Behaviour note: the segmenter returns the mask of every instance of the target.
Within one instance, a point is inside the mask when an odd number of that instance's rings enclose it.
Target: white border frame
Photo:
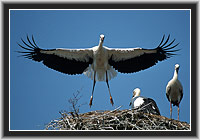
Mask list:
[[[48,11],[46,10],[53,11],[58,11],[62,10],[70,11],[68,10],[76,11],[87,10],[91,11],[95,10],[100,11],[128,11],[132,10],[137,11],[144,10],[148,11],[155,10],[153,11],[161,10],[165,11],[166,10],[189,10],[190,12],[190,130],[183,130],[186,131],[192,131],[191,129],[192,124],[191,115],[191,9],[9,9],[9,131],[59,131],[77,131],[100,131],[98,130],[11,130],[10,127],[10,96],[10,65],[10,41],[11,43],[10,37],[11,33],[10,35],[10,11],[15,10],[22,10],[27,11],[25,10],[31,11],[29,10],[42,11]],[[146,131],[144,132],[149,131],[184,131],[182,130],[125,130],[128,131]],[[105,132],[112,131],[116,131],[114,130],[104,130]],[[116,130],[119,131],[125,131],[123,130]],[[124,4],[126,4],[125,2]]]

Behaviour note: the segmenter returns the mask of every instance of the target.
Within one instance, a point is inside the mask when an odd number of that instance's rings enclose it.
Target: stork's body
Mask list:
[[[26,47],[22,46],[23,45],[18,44],[19,46],[28,51],[24,52],[19,51],[19,53],[24,53],[23,57],[39,62],[41,62],[48,67],[55,70],[63,73],[72,75],[85,73],[84,74],[93,80],[93,85],[92,94],[89,105],[92,106],[93,94],[96,81],[106,81],[108,88],[110,96],[110,101],[113,106],[113,100],[111,95],[109,86],[108,81],[116,76],[117,74],[116,70],[122,73],[131,73],[140,71],[148,68],[154,65],[159,61],[162,61],[176,54],[171,53],[179,50],[170,50],[174,48],[179,44],[177,44],[171,47],[175,40],[175,39],[168,44],[169,39],[170,35],[165,42],[163,42],[165,37],[164,35],[158,47],[153,49],[131,48],[116,49],[103,46],[104,39],[104,35],[100,35],[100,40],[98,45],[92,48],[84,49],[42,49],[38,47],[34,40],[33,35],[31,42],[27,35],[27,44],[23,39],[22,41]]]
[[[97,72],[96,73],[96,77],[95,77],[97,81],[106,81],[106,71],[108,74],[108,80],[109,80],[117,75],[117,73],[108,63],[109,58],[109,54],[107,49],[104,45],[103,47],[104,35],[102,35],[101,34],[100,39],[99,45],[92,48],[93,52],[93,62],[90,68],[89,66],[88,69],[85,70],[84,74],[91,78],[92,80],[93,78],[93,73],[91,71]]]
[[[95,77],[91,79],[94,79],[93,86],[92,94],[89,105],[91,106],[92,104],[94,88],[96,83],[96,79],[99,81],[105,81],[105,77],[106,77],[106,81],[108,88],[110,97],[110,101],[112,105],[114,104],[113,101],[110,90],[108,82],[111,78],[116,76],[117,74],[113,69],[108,63],[108,52],[104,46],[103,48],[104,35],[101,35],[99,45],[93,48],[93,53],[94,57],[92,66],[89,71],[88,68],[85,73],[86,75],[90,75]],[[94,75],[92,71],[94,71]],[[90,74],[92,73],[92,75]],[[97,74],[97,78],[96,77]],[[111,76],[112,75],[114,76]]]
[[[179,119],[179,105],[182,99],[183,95],[183,88],[179,80],[178,79],[178,75],[179,67],[181,67],[177,64],[176,63],[175,68],[173,78],[169,81],[166,87],[166,95],[170,103],[170,118],[172,118],[172,104],[177,106],[178,108],[178,121]]]

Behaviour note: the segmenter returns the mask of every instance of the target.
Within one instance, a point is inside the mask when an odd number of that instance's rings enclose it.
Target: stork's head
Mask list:
[[[175,69],[178,73],[178,71],[180,67],[180,65],[178,64],[175,65]]]
[[[139,88],[135,88],[137,89],[134,89],[133,93],[133,97],[135,97],[140,96],[140,92],[141,92]]]
[[[102,33],[100,36],[100,42],[103,42],[105,37]]]

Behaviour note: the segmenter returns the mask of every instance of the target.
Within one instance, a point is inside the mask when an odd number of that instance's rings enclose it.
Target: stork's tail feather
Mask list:
[[[94,70],[92,69],[92,65],[88,65],[90,66],[86,68],[83,73],[89,78],[93,80],[94,80]]]
[[[163,35],[163,37],[160,43],[156,49],[157,49],[159,54],[164,54],[166,55],[162,55],[160,56],[164,56],[166,57],[161,57],[160,60],[161,61],[167,58],[169,58],[174,55],[177,55],[174,53],[172,53],[178,51],[181,49],[171,50],[174,48],[179,45],[179,43],[175,44],[176,45],[171,46],[175,41],[175,39],[173,40],[169,43],[168,44],[170,36],[169,34],[168,36],[165,42],[164,43],[165,35]]]
[[[35,42],[33,35],[32,36],[32,43],[30,40],[28,36],[27,35],[27,39],[28,43],[27,43],[22,39],[21,39],[23,43],[26,47],[25,47],[22,45],[18,43],[17,43],[19,46],[25,50],[28,50],[26,51],[18,51],[16,52],[21,53],[24,54],[20,56],[22,56],[29,59],[34,59],[32,60],[39,61],[40,63],[41,59],[40,59],[41,57],[40,56],[41,52],[40,54],[41,49],[39,48]]]
[[[107,72],[108,74],[108,80],[110,80],[118,75],[117,74],[116,70],[114,70],[114,69],[111,65],[110,68]]]
[[[95,76],[96,81],[106,81],[106,75],[105,70],[100,70],[102,69],[96,71],[96,78]],[[94,80],[94,71],[92,67],[92,65],[90,65],[84,72],[85,75],[89,78],[93,80]],[[112,66],[111,65],[108,71],[107,69],[108,79],[109,80],[110,80],[115,77],[117,76],[117,72],[114,70]]]

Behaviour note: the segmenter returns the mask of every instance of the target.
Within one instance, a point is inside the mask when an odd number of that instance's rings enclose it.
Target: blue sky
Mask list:
[[[170,117],[169,103],[165,94],[165,88],[168,82],[172,78],[174,71],[174,66],[176,63],[180,64],[179,79],[183,86],[184,95],[180,105],[180,121],[184,121],[190,123],[190,35],[190,10],[95,10],[11,10],[10,15],[10,130],[39,130],[44,129],[44,125],[48,123],[52,120],[60,117],[59,111],[64,110],[69,111],[70,105],[68,101],[79,89],[82,96],[78,103],[87,103],[80,108],[80,113],[83,113],[96,110],[112,110],[121,105],[121,109],[129,109],[129,103],[132,96],[132,91],[138,86],[141,90],[141,95],[155,100],[160,110],[162,116]],[[118,73],[118,76],[109,81],[111,92],[114,102],[114,107],[110,104],[107,86],[105,82],[97,82],[95,87],[93,105],[90,109],[89,102],[92,90],[93,81],[84,75],[78,75],[72,76],[60,73],[48,68],[42,64],[22,57],[17,57],[20,55],[15,51],[23,51],[16,43],[21,43],[21,38],[26,39],[26,35],[34,35],[36,41],[38,46],[44,49],[63,48],[89,48],[98,45],[100,33],[105,35],[104,45],[111,48],[130,48],[139,47],[147,49],[151,49],[157,47],[161,40],[163,35],[171,34],[171,40],[176,39],[175,43],[180,43],[177,48],[181,49],[177,55],[164,61],[158,63],[154,66],[148,69],[132,74],[124,74]],[[177,120],[177,107],[173,107],[173,118]]]

